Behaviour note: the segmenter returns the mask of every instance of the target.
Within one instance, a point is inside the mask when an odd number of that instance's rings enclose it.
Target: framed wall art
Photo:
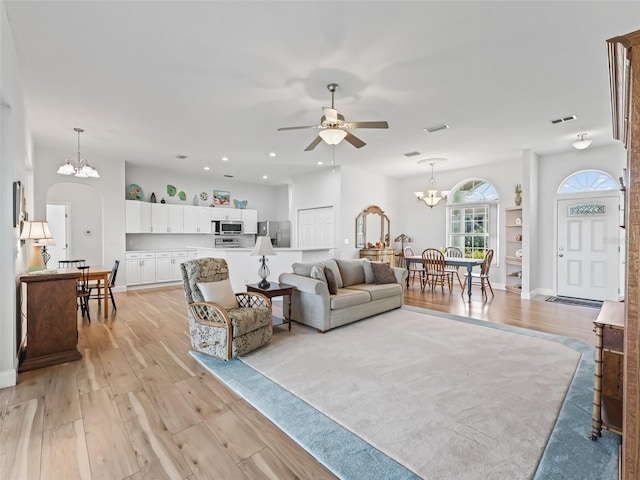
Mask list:
[[[217,190],[213,190],[213,196],[214,204],[217,205],[230,205],[231,198],[230,197],[230,192],[228,191]]]

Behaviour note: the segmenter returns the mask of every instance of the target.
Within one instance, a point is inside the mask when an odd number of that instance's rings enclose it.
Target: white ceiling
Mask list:
[[[330,99],[327,83],[340,83],[335,106],[349,121],[388,120],[389,130],[358,129],[352,132],[368,144],[359,150],[344,142],[335,147],[335,164],[369,168],[399,178],[428,173],[428,166],[416,164],[419,159],[444,156],[449,161],[436,169],[455,169],[519,158],[524,148],[543,154],[570,150],[577,133],[586,132],[594,147],[612,144],[606,39],[639,29],[640,1],[628,1],[511,2],[278,1],[4,1],[19,59],[29,122],[38,151],[76,149],[75,127],[85,128],[80,150],[99,170],[107,167],[109,159],[125,159],[128,163],[215,177],[226,173],[248,182],[283,183],[294,175],[319,169],[317,162],[332,163],[332,147],[322,143],[312,152],[303,151],[316,135],[315,129],[278,132],[277,127],[317,124]],[[452,128],[436,133],[424,133],[423,128],[446,122]],[[576,120],[553,126],[549,120],[575,114]],[[406,158],[404,152],[419,151],[421,156]],[[186,160],[176,160],[177,153],[189,156]]]

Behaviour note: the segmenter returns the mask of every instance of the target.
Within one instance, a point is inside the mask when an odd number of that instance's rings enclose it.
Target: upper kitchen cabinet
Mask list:
[[[211,212],[211,220],[231,220],[242,221],[242,210],[233,208],[224,208],[219,207],[217,208],[213,208]]]
[[[241,219],[243,223],[243,234],[258,234],[257,225],[257,210],[249,209],[241,209]]]
[[[211,222],[211,208],[202,206],[184,206],[184,233],[212,233]]]
[[[142,202],[137,200],[126,200],[126,214],[125,233],[147,233],[151,232],[151,203]]]

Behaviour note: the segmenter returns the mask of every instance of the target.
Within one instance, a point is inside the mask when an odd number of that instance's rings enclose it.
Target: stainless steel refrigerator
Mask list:
[[[263,222],[258,222],[258,236],[263,236],[268,235],[271,239],[273,247],[278,248],[286,248],[290,247],[290,221],[265,221]]]

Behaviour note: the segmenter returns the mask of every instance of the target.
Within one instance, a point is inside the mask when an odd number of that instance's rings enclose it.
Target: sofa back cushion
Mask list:
[[[364,283],[369,284],[375,284],[375,278],[373,272],[372,265],[371,267],[372,262],[368,259],[364,259],[363,264],[364,277],[365,281]]]
[[[338,288],[343,288],[343,281],[336,260],[332,259],[329,259],[318,262],[312,263],[296,263],[292,264],[293,273],[303,276],[307,277],[311,277],[311,269],[314,265],[318,265],[322,270],[325,266],[330,268],[333,272],[335,277],[336,283]]]
[[[354,285],[365,283],[364,264],[365,259],[336,259],[336,262],[339,268],[343,283],[344,288]]]

